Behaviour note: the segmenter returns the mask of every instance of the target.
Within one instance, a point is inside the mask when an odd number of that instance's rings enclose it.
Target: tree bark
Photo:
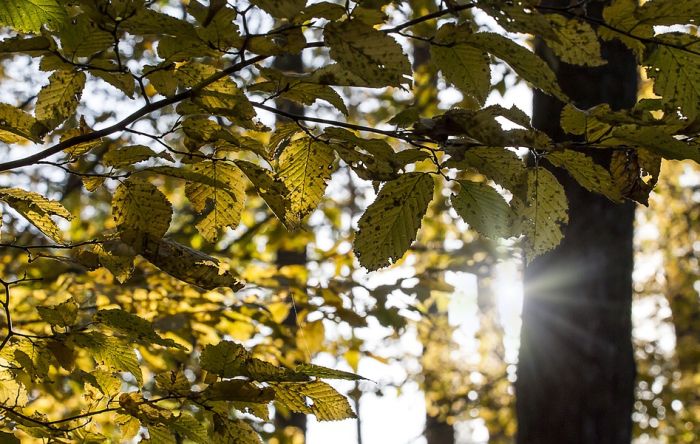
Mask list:
[[[525,295],[516,394],[516,406],[518,425],[517,444],[629,444],[631,439],[635,370],[631,337],[631,323],[634,204],[615,204],[602,196],[588,192],[558,170],[555,174],[565,187],[570,207],[570,221],[563,241],[557,249],[535,260],[525,268]],[[633,55],[619,43],[602,43],[603,56],[609,63],[603,67],[589,68],[569,65],[556,59],[539,41],[537,51],[552,65],[564,91],[578,107],[584,109],[604,102],[616,109],[633,106],[637,92],[637,67]],[[568,140],[559,127],[559,117],[563,104],[551,97],[536,91],[534,98],[533,124],[558,141]],[[588,2],[588,15],[600,18],[605,1]],[[555,0],[542,3],[552,6],[568,7],[569,1]],[[603,165],[610,161],[604,153],[590,153]]]

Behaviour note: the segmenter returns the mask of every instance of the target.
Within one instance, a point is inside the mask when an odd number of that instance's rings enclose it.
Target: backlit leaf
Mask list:
[[[79,71],[57,71],[50,76],[48,85],[42,88],[37,97],[36,111],[36,115],[39,120],[46,123],[49,127],[54,128],[74,114],[80,101],[86,79],[85,74]]]
[[[53,29],[59,28],[67,18],[66,10],[55,0],[3,0],[0,4],[0,24],[6,25],[11,27],[18,31],[27,32],[39,33],[42,26],[46,25]]]
[[[442,72],[446,79],[452,83],[462,91],[476,98],[479,103],[483,104],[489,91],[490,81],[490,62],[487,54],[481,50],[465,43],[469,36],[470,32],[465,32],[451,23],[442,26],[438,31],[435,37],[435,41],[431,46],[431,54],[437,66]]]
[[[405,173],[395,180],[387,182],[380,191],[376,199],[367,209],[360,219],[354,243],[354,250],[362,266],[370,270],[375,270],[389,265],[401,258],[415,239],[423,217],[433,196],[434,181],[429,174],[419,173]]]
[[[156,238],[160,238],[165,234],[169,227],[172,215],[172,206],[163,193],[156,187],[148,182],[133,180],[128,180],[121,183],[115,191],[112,202],[112,212],[115,222],[123,240],[128,243],[139,242],[143,233]]]
[[[459,181],[461,187],[458,193],[452,196],[451,203],[453,207],[463,220],[469,224],[471,228],[488,237],[494,239],[512,236],[512,219],[513,215],[511,209],[503,197],[494,189],[482,182]]]
[[[375,29],[356,20],[349,20],[342,22],[333,22],[327,25],[324,30],[324,40],[330,48],[330,56],[346,69],[350,70],[368,83],[380,82],[388,86],[398,86],[406,81],[402,77],[411,73],[410,63],[397,42],[387,35]]]
[[[289,191],[288,197],[291,202],[290,217],[296,224],[300,223],[304,217],[314,210],[324,195],[327,183],[335,167],[334,163],[335,157],[334,153],[328,145],[314,140],[308,137],[304,137],[291,142],[285,149],[279,160],[279,177]]]

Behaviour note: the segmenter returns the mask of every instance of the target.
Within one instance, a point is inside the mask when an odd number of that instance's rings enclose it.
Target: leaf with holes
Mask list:
[[[172,206],[163,193],[151,183],[130,179],[117,186],[112,202],[112,214],[123,241],[137,247],[142,243],[144,235],[160,239],[168,230],[172,216]]]
[[[315,209],[325,193],[326,186],[335,168],[335,156],[333,150],[325,143],[316,141],[307,136],[293,141],[286,147],[279,159],[279,177],[289,191],[288,199],[291,201],[290,218],[297,225],[310,213]]]
[[[50,128],[54,128],[63,122],[75,113],[81,98],[83,90],[85,86],[86,77],[84,73],[80,71],[56,71],[49,77],[49,84],[42,88],[37,97],[36,112],[36,117]]]
[[[330,56],[344,68],[351,71],[369,85],[380,83],[387,86],[398,86],[406,81],[402,76],[411,74],[411,69],[409,61],[396,41],[384,33],[356,20],[350,20],[342,22],[332,22],[325,26],[324,33],[324,40],[330,49]]]
[[[461,187],[458,193],[452,196],[451,201],[452,206],[463,220],[472,228],[481,234],[493,239],[510,237],[513,233],[513,216],[511,208],[502,196],[494,189],[485,183],[466,181],[458,181]]]
[[[538,167],[528,171],[527,184],[527,198],[525,203],[515,199],[513,203],[517,212],[522,219],[522,230],[525,235],[524,245],[526,262],[530,262],[536,257],[556,247],[561,241],[563,237],[563,228],[568,222],[568,204],[564,189],[552,173],[543,167]]]
[[[432,177],[425,173],[406,173],[395,180],[387,182],[380,191],[376,199],[368,208],[359,220],[358,227],[354,243],[354,250],[362,266],[370,270],[374,270],[388,266],[402,257],[415,239],[423,217],[433,196],[434,183]]]

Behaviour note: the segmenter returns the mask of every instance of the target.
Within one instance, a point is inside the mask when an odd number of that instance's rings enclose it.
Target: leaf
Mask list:
[[[611,146],[624,145],[629,147],[646,148],[651,152],[661,156],[666,159],[677,160],[682,160],[689,159],[700,164],[700,148],[696,145],[689,144],[675,138],[661,127],[650,126],[646,127],[633,125],[619,125],[612,133],[610,139],[606,141],[606,145],[613,145]]]
[[[389,265],[402,257],[416,237],[422,219],[433,196],[434,181],[429,174],[421,173],[407,173],[402,175],[397,179],[386,183],[379,193],[376,199],[368,208],[359,220],[358,227],[354,243],[354,251],[359,260],[361,265],[370,270],[375,270]]]
[[[149,344],[155,344],[167,347],[172,347],[182,349],[184,348],[170,339],[163,339],[154,329],[152,323],[138,316],[119,309],[110,309],[106,310],[99,310],[94,316],[94,321],[105,325],[111,328],[127,335],[130,339]]]
[[[37,118],[51,128],[55,128],[76,112],[85,85],[86,77],[84,73],[80,71],[56,71],[49,78],[49,84],[43,87],[37,96],[36,113]]]
[[[163,193],[156,187],[148,182],[130,179],[120,183],[115,192],[112,201],[112,213],[121,237],[125,242],[135,246],[141,243],[143,234],[155,238],[162,238],[169,227],[172,216],[172,206]]]
[[[8,104],[0,103],[0,141],[7,143],[17,143],[25,140],[29,140],[40,143],[47,130],[44,124],[39,122],[31,115],[15,107]]]
[[[67,18],[66,10],[55,0],[3,0],[0,4],[0,24],[7,25],[20,32],[26,32],[39,33],[42,26],[47,25],[52,29],[60,28],[64,23]]]
[[[463,92],[472,96],[481,104],[483,104],[489,92],[490,82],[490,63],[488,55],[481,50],[465,43],[471,33],[470,31],[462,31],[463,27],[458,27],[450,22],[440,27],[435,36],[435,40],[430,47],[432,58],[447,80],[452,83]]]
[[[202,392],[202,396],[211,401],[239,401],[255,403],[268,403],[275,399],[275,391],[268,387],[263,387],[254,383],[238,379],[230,380],[216,382],[210,385]]]
[[[319,421],[333,421],[347,419],[356,417],[346,398],[325,382],[316,380],[309,382],[290,382],[270,383],[276,394],[276,400],[292,411],[301,413],[314,414]]]
[[[143,384],[143,378],[136,353],[132,347],[119,338],[105,335],[94,331],[89,333],[83,333],[76,335],[75,339],[77,344],[90,350],[92,358],[99,364],[113,370],[120,372],[129,372],[135,377],[138,384]]]
[[[162,157],[166,158],[169,156],[157,153],[150,148],[144,145],[133,145],[107,151],[102,158],[103,163],[108,166],[118,167],[122,167],[144,161],[154,157]]]
[[[642,179],[647,174],[654,174],[654,171],[645,171],[635,150],[630,149],[628,150],[613,151],[610,166],[610,171],[616,186],[620,191],[622,196],[640,203],[644,205],[648,205],[648,198],[656,179],[653,175],[648,183]]]
[[[185,437],[195,443],[202,444],[210,444],[209,435],[207,429],[206,424],[198,420],[188,412],[181,412],[178,418],[169,424],[172,430],[182,437]]]
[[[225,418],[218,415],[214,417],[214,438],[216,444],[226,444],[230,443],[241,444],[263,444],[260,436],[249,424],[242,420]]]
[[[200,362],[201,368],[207,371],[218,375],[224,378],[230,378],[242,376],[242,369],[246,362],[250,357],[249,352],[242,346],[231,341],[223,341],[215,345],[209,345],[204,348],[200,356]]]
[[[106,50],[114,44],[114,39],[111,34],[100,29],[97,23],[91,20],[87,14],[81,14],[71,20],[70,26],[65,26],[59,34],[61,42],[62,53],[71,61],[77,61],[76,58],[87,57]]]
[[[670,0],[655,0],[644,2],[638,10],[639,23],[657,26],[669,26],[679,24],[696,24],[698,16],[700,18],[700,3],[696,0],[692,0],[681,2]]]
[[[353,380],[355,381],[368,379],[356,374],[312,364],[301,364],[295,368],[295,372],[307,375],[325,379]]]
[[[561,128],[567,133],[577,135],[582,135],[586,132],[587,126],[587,113],[575,107],[574,105],[567,103],[563,108],[561,113],[560,120]]]
[[[56,242],[62,242],[62,234],[55,222],[51,218],[52,215],[58,216],[68,220],[72,220],[72,215],[63,206],[60,202],[50,200],[39,194],[17,188],[0,188],[0,200],[4,201],[25,218],[43,233]]]
[[[370,85],[379,82],[387,86],[398,86],[405,81],[403,75],[411,75],[411,67],[399,44],[386,34],[356,20],[350,20],[342,22],[332,22],[324,27],[324,40],[330,49],[330,56],[346,69],[350,70]]]
[[[568,204],[564,189],[551,172],[541,166],[528,171],[528,184],[526,206],[522,208],[520,214],[523,218],[523,232],[525,236],[524,246],[526,261],[529,262],[536,257],[556,247],[560,242],[563,236],[562,229],[568,222]]]
[[[691,121],[697,117],[700,111],[700,56],[690,53],[679,48],[658,43],[644,63],[647,67],[647,75],[654,80],[653,90],[655,94],[661,96],[664,103],[679,107],[685,116]],[[683,33],[662,34],[658,39],[696,51],[700,49],[700,39]]]
[[[605,65],[607,63],[601,56],[601,50],[597,35],[590,24],[576,19],[568,19],[561,15],[555,14],[545,15],[550,22],[557,39],[546,39],[547,44],[559,58],[568,63],[581,66],[588,66],[593,67]]]
[[[495,33],[485,32],[480,32],[471,36],[469,43],[488,52],[507,63],[517,74],[537,88],[565,102],[569,101],[559,86],[555,74],[547,64],[539,56],[508,38]]]
[[[221,287],[230,287],[234,292],[245,286],[230,271],[226,270],[216,258],[173,241],[166,239],[161,239],[149,237],[145,243],[145,247],[141,254],[152,263],[165,272],[187,283],[209,290]]]
[[[285,185],[278,176],[271,171],[258,166],[250,162],[240,160],[235,163],[244,173],[248,178],[258,193],[263,199],[278,219],[290,230],[296,229],[297,223],[296,219],[290,212],[291,202],[288,200],[289,192]]]
[[[553,165],[566,169],[569,174],[582,186],[588,190],[594,192],[604,195],[613,201],[618,202],[622,200],[619,190],[615,187],[614,182],[608,170],[594,162],[592,158],[583,153],[571,150],[565,150],[548,153],[547,158]]]
[[[260,91],[272,93],[277,97],[299,103],[305,105],[311,105],[317,100],[325,100],[347,116],[349,112],[341,96],[333,89],[329,86],[315,83],[311,83],[289,79],[281,79],[276,81],[261,82],[253,85],[249,88],[249,91]]]
[[[251,3],[266,11],[276,18],[291,20],[294,17],[303,11],[306,4],[306,0],[251,0]]]
[[[241,170],[233,164],[219,161],[206,161],[193,164],[193,171],[225,184],[225,187],[210,186],[200,182],[189,182],[185,188],[186,195],[197,212],[204,212],[209,203],[211,208],[202,220],[195,225],[202,236],[211,242],[215,242],[218,238],[221,230],[227,227],[235,228],[239,224],[246,197],[244,176]]]
[[[485,147],[478,147],[467,150],[460,154],[461,159],[451,159],[446,162],[446,166],[460,169],[473,168],[491,180],[512,192],[515,193],[523,186],[526,181],[525,176],[527,171],[522,160],[515,152],[507,150]]]
[[[64,327],[70,327],[76,322],[79,307],[77,303],[71,299],[70,299],[62,303],[54,306],[37,306],[36,308],[41,319],[53,326]]]
[[[315,141],[309,137],[306,137],[292,141],[279,158],[279,177],[289,191],[288,198],[291,202],[289,218],[297,225],[310,213],[314,210],[323,197],[328,182],[335,167],[334,163],[335,157],[334,153],[328,145],[322,142]]]
[[[452,206],[463,220],[472,228],[484,236],[494,239],[511,237],[512,233],[512,212],[510,207],[503,197],[494,189],[484,183],[468,181],[458,181],[461,187],[459,192],[451,197]]]

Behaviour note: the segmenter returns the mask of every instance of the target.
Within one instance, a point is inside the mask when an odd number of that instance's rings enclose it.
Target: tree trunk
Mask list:
[[[557,177],[565,187],[570,206],[570,221],[563,241],[557,249],[533,261],[525,270],[525,293],[516,396],[519,444],[629,444],[631,439],[635,370],[631,337],[631,322],[634,206],[630,203],[616,204],[599,195],[588,192],[567,176],[557,171]],[[558,61],[539,41],[537,51],[550,61],[564,91],[580,109],[606,102],[616,109],[633,106],[637,92],[637,71],[634,56],[618,43],[602,43],[603,56],[609,64],[595,68],[572,66]],[[554,98],[535,92],[533,124],[558,141],[568,140],[558,126],[562,104]],[[605,2],[593,1],[588,4],[588,15],[599,18]],[[568,0],[543,2],[552,6],[568,6]],[[606,164],[605,154],[592,153],[598,162]]]

